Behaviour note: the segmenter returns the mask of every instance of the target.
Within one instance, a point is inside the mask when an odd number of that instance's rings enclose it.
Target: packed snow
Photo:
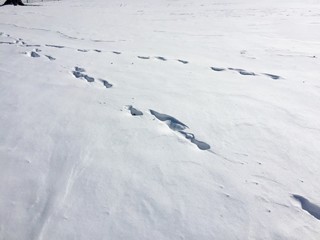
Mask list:
[[[160,240],[183,239],[188,240],[279,239],[320,239],[320,119],[320,2],[315,0],[92,0],[66,0],[50,2],[36,2],[24,7],[4,6],[0,8],[0,240],[66,240],[111,239]]]

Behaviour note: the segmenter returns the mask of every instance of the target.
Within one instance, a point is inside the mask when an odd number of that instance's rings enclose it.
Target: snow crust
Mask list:
[[[243,0],[122,0],[94,1],[66,0],[51,2],[37,3],[24,7],[0,6],[0,240],[127,239],[193,239],[197,240],[218,239],[320,239],[319,205],[320,157],[320,61],[320,1],[275,0],[265,1]]]

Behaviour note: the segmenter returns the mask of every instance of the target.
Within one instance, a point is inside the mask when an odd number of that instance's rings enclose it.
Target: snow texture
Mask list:
[[[0,240],[86,240],[90,239],[163,240],[175,239],[196,240],[271,239],[320,240],[319,205],[320,157],[320,60],[320,2],[312,0],[153,0],[63,0],[65,1],[36,2],[24,7],[2,6],[0,10]]]

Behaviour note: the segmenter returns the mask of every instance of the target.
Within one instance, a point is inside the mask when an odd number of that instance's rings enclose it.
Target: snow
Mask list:
[[[320,239],[319,205],[320,157],[320,85],[319,80],[320,34],[319,27],[320,3],[316,1],[281,0],[277,1],[231,0],[161,0],[157,1],[137,0],[96,0],[90,1],[71,0],[39,3],[24,7],[4,6],[0,10],[0,239],[43,239],[140,239]]]

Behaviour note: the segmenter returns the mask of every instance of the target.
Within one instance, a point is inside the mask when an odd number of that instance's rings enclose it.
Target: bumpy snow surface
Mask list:
[[[320,239],[320,19],[320,2],[308,0],[114,0],[68,0],[51,2],[37,3],[24,7],[0,6],[0,240],[121,240],[170,240],[297,239]]]

